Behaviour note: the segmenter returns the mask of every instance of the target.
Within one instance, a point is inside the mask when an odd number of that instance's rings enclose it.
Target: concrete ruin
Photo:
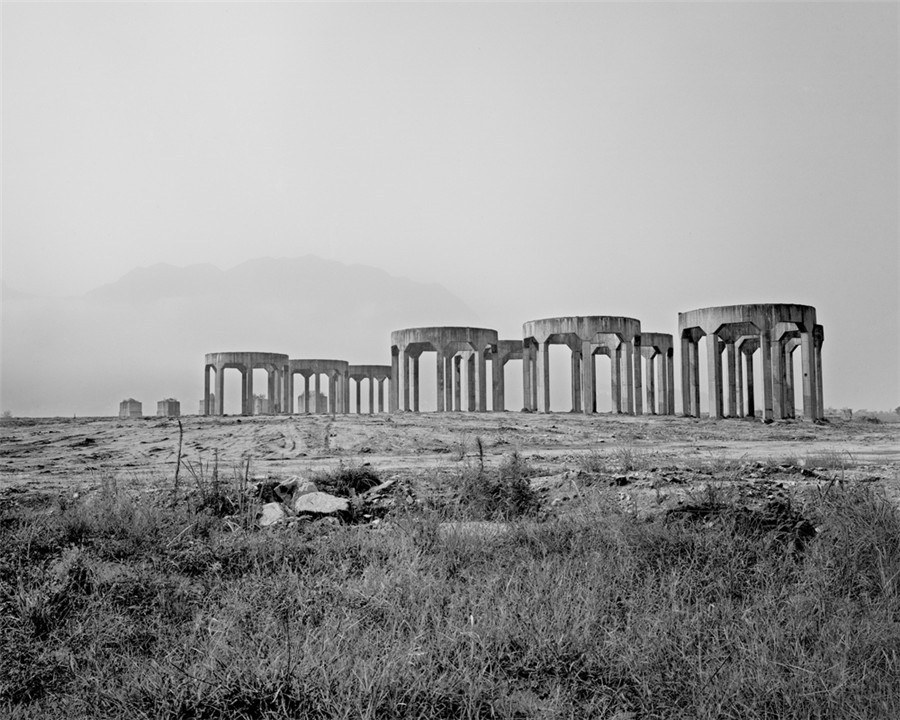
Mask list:
[[[463,407],[462,365],[465,360],[466,374],[466,409],[471,412],[487,412],[487,395],[488,381],[486,365],[488,358],[493,356],[498,344],[497,332],[491,329],[464,327],[423,327],[398,330],[391,333],[392,378],[390,408],[393,413],[399,410],[418,412],[420,392],[419,359],[423,352],[436,352],[436,391],[437,411],[461,411]],[[497,386],[496,377],[500,363],[492,363],[493,387]],[[402,386],[402,406],[400,390]]]
[[[180,408],[180,403],[177,399],[171,398],[167,398],[157,402],[157,417],[180,417],[181,413]]]
[[[355,405],[357,415],[362,413],[361,391],[363,382],[368,382],[368,414],[375,414],[375,388],[377,384],[377,413],[385,413],[384,396],[384,382],[392,379],[392,368],[388,365],[350,365],[348,369],[348,376],[355,384]]]
[[[824,416],[821,358],[824,330],[816,321],[815,307],[792,304],[755,304],[703,308],[679,314],[678,332],[681,339],[682,405],[684,416],[700,417],[700,373],[699,340],[705,337],[709,412],[710,418],[756,416],[753,356],[759,350],[763,386],[761,416],[765,420],[794,418],[795,392],[793,353],[799,346],[801,352],[803,415],[815,421]],[[727,373],[727,398],[723,379],[723,356]]]
[[[566,345],[571,350],[571,411],[589,414],[597,412],[595,357],[600,354],[610,356],[612,412],[616,413],[642,414],[641,328],[640,321],[633,318],[612,316],[569,316],[542,319],[526,322],[523,326],[523,384],[526,410],[550,413],[550,370],[549,349],[552,344]]]
[[[522,325],[522,339],[499,339],[496,329],[455,326],[406,328],[391,332],[391,365],[352,365],[340,359],[292,359],[281,353],[235,352],[206,354],[202,415],[224,414],[224,371],[233,368],[241,373],[241,414],[294,414],[295,375],[303,376],[303,393],[297,397],[297,412],[334,414],[363,413],[363,389],[366,385],[368,414],[385,412],[385,381],[388,385],[389,412],[420,412],[420,359],[423,353],[436,352],[435,377],[437,412],[475,412],[506,410],[505,365],[513,359],[522,363],[523,410],[550,413],[550,346],[563,345],[569,348],[571,412],[597,413],[596,356],[604,355],[610,358],[610,392],[612,413],[675,415],[675,341],[671,334],[642,331],[639,319],[616,316],[565,316],[528,321]],[[764,407],[758,412],[765,420],[794,418],[795,395],[802,392],[804,416],[814,420],[823,418],[821,355],[824,333],[812,306],[785,304],[719,306],[679,313],[678,336],[681,340],[682,409],[685,416],[700,417],[700,339],[706,338],[710,418],[756,416],[753,356],[760,349]],[[253,369],[267,371],[267,396],[253,396]],[[796,389],[793,357],[800,347],[802,390]]]
[[[204,371],[204,399],[200,402],[201,415],[224,415],[224,372],[228,369],[237,369],[241,374],[241,414],[294,414],[295,375],[301,375],[303,392],[297,396],[297,411],[308,414],[344,414],[350,412],[351,401],[350,394],[351,380],[356,382],[357,412],[360,407],[360,385],[367,380],[369,384],[369,413],[374,411],[375,384],[377,384],[378,412],[384,412],[384,382],[391,379],[391,367],[386,365],[350,365],[347,361],[336,359],[290,359],[287,354],[248,352],[207,353]],[[267,395],[254,395],[253,369],[264,369],[267,373]],[[325,405],[318,401],[323,398],[327,398]]]
[[[309,403],[310,393],[317,401],[323,393],[322,378],[326,378],[328,403],[325,413],[330,414],[347,413],[349,409],[349,363],[343,360],[333,359],[290,359],[288,381],[289,387],[289,397],[293,398],[295,375],[301,375],[303,379],[303,394],[304,404],[302,412],[308,414],[323,414],[317,402],[311,408]],[[292,401],[285,411],[290,414],[295,413]]]
[[[640,355],[645,358],[644,381],[647,399],[646,410],[647,414],[670,415],[675,415],[674,362],[674,343],[672,334],[658,333],[641,333]]]
[[[291,403],[291,393],[288,392],[290,371],[290,362],[287,355],[276,353],[245,352],[206,353],[204,372],[204,406],[206,415],[224,415],[224,371],[231,368],[239,370],[241,374],[241,415],[252,415],[254,410],[253,370],[259,368],[266,370],[268,378],[268,397],[271,401],[269,411],[278,414]],[[215,393],[211,392],[210,370],[214,372],[215,380]]]
[[[142,408],[142,403],[132,398],[128,398],[120,402],[119,409],[119,418],[139,418],[143,417]]]

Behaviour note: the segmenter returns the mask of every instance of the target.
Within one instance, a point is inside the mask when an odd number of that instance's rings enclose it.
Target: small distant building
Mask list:
[[[180,402],[177,400],[172,398],[168,398],[157,402],[157,417],[180,417]]]
[[[132,398],[128,398],[128,399],[121,401],[119,407],[119,418],[139,418],[143,417],[142,407],[142,403]]]
[[[320,414],[328,413],[328,396],[322,393],[316,393],[312,392],[310,396],[309,407],[309,412]],[[306,412],[306,406],[305,393],[300,393],[297,398],[297,404],[298,412]]]
[[[253,415],[265,415],[269,414],[270,403],[267,397],[262,395],[254,395],[253,400]]]
[[[215,410],[216,406],[215,401],[215,393],[210,393],[209,398],[209,415],[216,415]],[[199,409],[198,414],[202,416],[207,414],[207,410],[205,401],[202,398],[199,402]]]

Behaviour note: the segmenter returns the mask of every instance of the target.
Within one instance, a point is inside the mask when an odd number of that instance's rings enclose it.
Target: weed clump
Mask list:
[[[311,479],[319,490],[337,496],[346,497],[361,494],[382,483],[380,476],[372,467],[367,465],[357,466],[345,466],[341,464],[337,469],[317,474]]]
[[[483,457],[480,453],[478,465],[468,467],[460,473],[457,491],[460,514],[469,519],[506,521],[535,515],[539,508],[538,496],[530,485],[531,472],[525,459],[517,452],[512,452],[496,470],[492,471],[484,467]]]

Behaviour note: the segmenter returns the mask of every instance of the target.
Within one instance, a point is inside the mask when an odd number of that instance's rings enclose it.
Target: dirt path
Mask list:
[[[207,473],[215,463],[224,474],[243,472],[249,459],[252,475],[303,475],[340,464],[372,463],[380,472],[415,477],[454,467],[478,454],[479,441],[487,464],[495,463],[515,449],[546,475],[576,470],[583,462],[578,459],[589,454],[610,459],[625,455],[642,457],[647,467],[671,468],[724,465],[737,459],[835,465],[845,462],[859,474],[876,477],[895,490],[900,483],[900,425],[836,422],[820,425],[795,420],[767,425],[749,420],[714,421],[664,417],[591,416],[563,413],[544,415],[509,412],[494,414],[425,414],[265,417],[182,417],[184,472]],[[98,419],[13,419],[0,425],[0,496],[69,492],[108,479],[144,486],[160,486],[173,480],[180,432],[176,420],[151,418],[138,420]]]

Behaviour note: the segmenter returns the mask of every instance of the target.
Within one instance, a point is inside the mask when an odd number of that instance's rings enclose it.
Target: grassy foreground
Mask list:
[[[818,532],[804,540],[784,527],[765,528],[719,497],[716,513],[645,522],[597,502],[561,519],[539,521],[527,513],[502,525],[502,533],[472,532],[472,525],[442,524],[440,511],[406,503],[377,526],[306,523],[255,531],[239,504],[219,495],[177,503],[156,503],[107,484],[86,500],[42,513],[6,515],[0,529],[0,716],[14,718],[617,718],[900,718],[900,515],[868,486],[832,487],[795,500]]]

